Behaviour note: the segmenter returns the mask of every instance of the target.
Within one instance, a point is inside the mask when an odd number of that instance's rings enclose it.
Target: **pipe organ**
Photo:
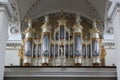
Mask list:
[[[40,30],[34,29],[32,23],[33,23],[31,19],[28,19],[28,28],[25,30],[24,35],[25,35],[24,40],[24,44],[21,46],[24,46],[23,59],[22,64],[23,62],[23,66],[100,66],[101,63],[100,60],[101,45],[100,40],[100,32],[97,28],[97,25],[95,19],[93,22],[93,27],[90,29],[84,32],[82,31],[86,29],[81,25],[81,21],[82,22],[79,16],[76,16],[75,19],[73,27],[69,26],[68,26],[67,22],[70,20],[66,20],[65,16],[63,14],[58,21],[57,19],[57,24],[54,28],[50,23],[50,21],[49,16],[45,16],[45,20],[44,24],[40,27]],[[89,33],[89,35],[88,35],[82,34],[86,32],[88,32],[87,34]],[[37,31],[37,35],[36,33]]]
[[[23,65],[28,66],[30,66],[31,60],[32,62],[32,57],[35,55],[33,53],[34,49],[33,51],[34,47],[34,35],[35,31],[32,27],[32,21],[30,18],[28,22],[28,27],[26,31],[25,32],[25,39],[24,52],[24,62],[22,63],[27,63]]]

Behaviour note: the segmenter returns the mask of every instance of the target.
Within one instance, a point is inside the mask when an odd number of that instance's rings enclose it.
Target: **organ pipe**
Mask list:
[[[49,17],[47,16],[45,16],[45,22],[43,26],[42,27],[42,37],[41,50],[41,64],[44,65],[49,65],[50,52],[51,48],[50,38],[51,34],[50,35],[51,31],[51,25],[49,23]]]
[[[73,42],[74,48],[74,53],[73,51],[75,60],[75,65],[81,65],[82,61],[82,29],[83,29],[80,23],[80,18],[78,15],[76,18],[76,22],[74,26],[73,25],[73,30],[74,44]]]
[[[34,42],[33,40],[35,31],[32,27],[32,21],[30,17],[28,20],[26,20],[28,23],[28,27],[24,33],[25,35],[25,42],[24,55],[23,65],[26,66],[30,66],[31,64],[31,60],[33,56],[33,50],[34,44],[33,46]]]
[[[91,29],[90,30],[91,35],[90,35],[92,43],[91,42],[92,48],[92,53],[93,65],[95,66],[99,66],[101,62],[100,61],[99,54],[100,56],[100,40],[99,33],[100,33],[98,29],[97,30],[96,20],[93,20],[93,28]]]
[[[80,16],[76,16],[75,18],[75,22],[73,26],[69,26],[68,28],[68,20],[66,20],[66,18],[62,12],[62,15],[58,21],[58,25],[55,27],[52,26],[50,20],[52,19],[48,16],[45,16],[45,21],[43,25],[41,26],[41,30],[36,30],[41,34],[36,34],[37,38],[35,38],[36,36],[35,35],[36,31],[32,27],[32,20],[30,19],[27,20],[28,26],[28,27],[24,33],[25,35],[24,41],[25,41],[23,45],[24,46],[23,59],[23,65],[26,66],[83,66],[84,61],[82,60],[89,60],[91,59],[93,66],[100,66],[100,57],[99,59],[100,51],[100,40],[99,36],[100,31],[97,29],[97,25],[95,19],[93,22],[93,27],[89,30],[89,34],[91,35],[84,35],[85,36],[87,36],[87,38],[83,39],[83,26],[82,27]],[[85,61],[85,64],[88,64],[89,61]],[[39,37],[37,36],[41,36],[42,37]],[[90,39],[88,38],[89,36],[90,38]]]

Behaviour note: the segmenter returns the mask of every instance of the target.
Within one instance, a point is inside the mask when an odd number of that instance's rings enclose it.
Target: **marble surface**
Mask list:
[[[87,66],[83,67],[85,66],[78,67],[80,66],[76,67],[69,66],[67,67],[55,67],[57,66],[52,67],[48,66],[49,67],[24,67],[12,66],[8,66],[6,67],[5,68],[5,80],[13,80],[11,79],[18,80],[22,80],[26,79],[27,80],[27,79],[31,80],[35,79],[34,80],[44,79],[42,80],[52,79],[50,80],[60,79],[65,80],[63,79],[68,80],[66,79],[73,80],[73,79],[76,80],[80,79],[89,80],[89,79],[96,80],[101,80],[99,79],[106,80],[116,80],[117,77],[116,72],[116,67],[108,67],[110,66],[104,67],[99,67],[101,66],[97,67]]]

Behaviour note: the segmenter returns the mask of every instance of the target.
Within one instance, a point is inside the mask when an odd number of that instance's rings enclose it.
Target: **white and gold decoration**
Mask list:
[[[32,27],[32,19],[30,18],[28,19],[26,19],[27,24],[28,22],[28,27],[24,33],[25,35],[25,41],[24,48],[24,52],[23,65],[26,66],[30,66],[31,64],[32,59],[34,54],[33,52],[34,46],[34,35],[35,31]]]
[[[91,29],[90,30],[91,43],[92,47],[92,55],[93,65],[97,66],[100,65],[101,61],[100,63],[100,56],[99,58],[100,54],[100,35],[99,37],[100,32],[97,28],[96,22],[97,21],[93,20],[93,28]]]
[[[23,47],[24,45],[23,56],[23,66],[100,66],[101,64],[100,58],[101,48],[100,37],[100,33],[101,33],[98,28],[97,30],[97,25],[96,20],[84,22],[82,18],[81,20],[81,16],[76,15],[66,16],[64,12],[62,12],[61,14],[60,12],[59,18],[53,15],[52,16],[48,15],[44,17],[44,24],[43,21],[43,17],[42,17],[42,21],[37,21],[38,22],[33,21],[30,19],[27,20],[28,26],[24,33],[25,36],[23,38],[24,42]],[[92,24],[88,24],[88,22],[90,23]],[[39,19],[40,20],[41,18]],[[86,24],[88,25],[85,25]]]

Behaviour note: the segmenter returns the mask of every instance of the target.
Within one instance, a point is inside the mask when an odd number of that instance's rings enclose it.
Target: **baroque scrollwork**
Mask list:
[[[24,34],[25,35],[24,40],[25,40],[24,47],[24,52],[20,49],[19,53],[20,57],[23,57],[23,65],[26,66],[82,66],[84,62],[85,59],[85,61],[89,59],[91,60],[89,61],[87,62],[92,64],[88,66],[94,65],[92,66],[100,66],[101,63],[100,58],[100,48],[101,50],[100,35],[101,35],[99,29],[98,30],[97,25],[96,20],[93,21],[93,25],[90,27],[85,28],[86,25],[82,25],[85,24],[89,24],[89,26],[92,25],[88,23],[83,21],[82,20],[80,16],[67,16],[67,17],[63,14],[66,14],[62,12],[60,15],[60,17],[50,16],[49,15],[45,16],[45,23],[41,23],[41,21],[36,23],[37,22],[32,22],[32,19],[28,19],[27,21],[28,27],[25,31]],[[87,34],[87,38],[85,37]],[[23,52],[23,55],[21,53]],[[54,26],[56,27],[51,27]]]

